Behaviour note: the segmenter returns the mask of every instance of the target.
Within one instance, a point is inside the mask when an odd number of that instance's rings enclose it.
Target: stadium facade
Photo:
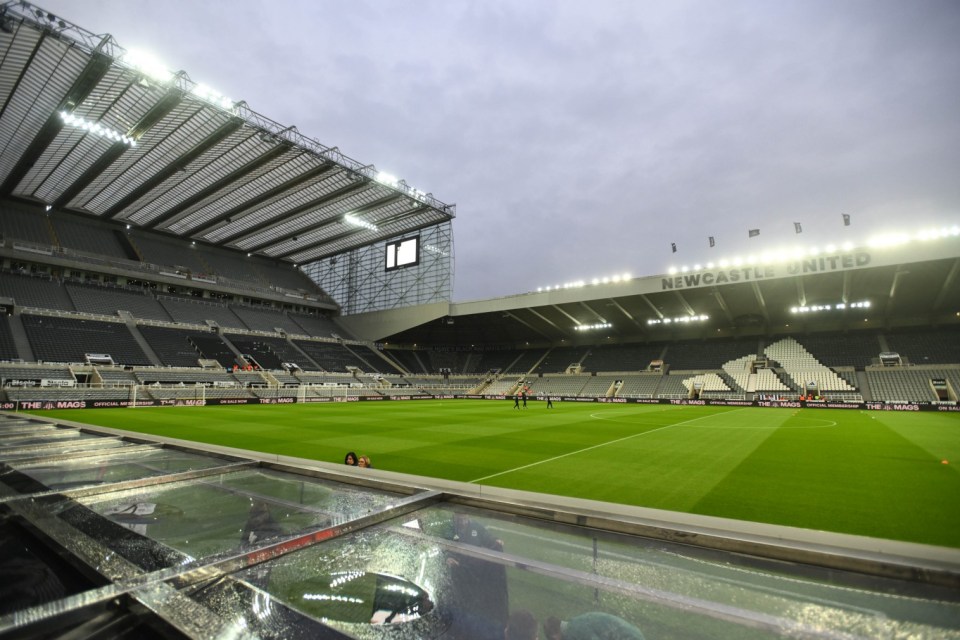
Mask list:
[[[580,401],[766,403],[809,401],[819,406],[956,410],[960,385],[960,235],[956,227],[778,259],[742,259],[669,273],[463,303],[453,303],[455,207],[197,84],[185,74],[168,74],[134,58],[110,36],[99,36],[26,1],[0,4],[0,261],[0,400],[5,408],[242,404],[450,396],[499,398],[519,392]],[[957,637],[960,560],[957,551],[520,493],[376,471],[361,475],[334,465],[154,439],[10,413],[0,423],[0,526],[7,591],[0,614],[0,636],[72,637],[483,638],[499,635],[509,605],[490,595],[511,592],[509,606],[568,613],[588,610],[630,620],[652,637]]]

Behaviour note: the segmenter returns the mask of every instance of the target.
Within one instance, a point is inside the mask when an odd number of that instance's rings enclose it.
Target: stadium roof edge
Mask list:
[[[268,258],[306,264],[322,255],[339,254],[406,233],[409,225],[441,224],[456,217],[456,207],[362,162],[251,109],[246,101],[226,101],[180,71],[160,81],[129,62],[127,50],[110,34],[95,34],[33,4],[20,0],[3,2],[3,47],[10,52],[0,72],[8,86],[6,101],[30,115],[4,134],[7,159],[0,171],[7,196],[177,236],[247,252],[251,250]],[[375,202],[385,203],[363,214],[374,225],[384,219],[392,221],[379,235],[363,231],[332,244],[318,225]],[[421,206],[424,213],[412,220],[395,219],[399,204],[389,204],[387,194],[398,194],[406,208]],[[333,173],[300,181],[314,166],[327,164],[336,168]],[[364,186],[347,197],[336,197],[350,182]],[[185,126],[201,111],[208,127]],[[111,62],[103,69],[91,62],[105,58]]]

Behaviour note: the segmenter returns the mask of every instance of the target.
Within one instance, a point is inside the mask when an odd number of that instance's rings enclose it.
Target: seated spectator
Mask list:
[[[344,461],[344,464],[351,466],[358,466],[358,460],[357,455],[351,451],[346,454]]]
[[[359,467],[368,468],[372,468],[372,464],[370,460],[369,456],[364,455],[359,457],[358,464]]]

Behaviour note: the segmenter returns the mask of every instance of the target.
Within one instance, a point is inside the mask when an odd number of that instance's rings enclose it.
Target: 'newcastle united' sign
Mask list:
[[[661,278],[661,290],[679,289],[763,280],[781,277],[831,272],[864,267],[871,262],[871,254],[862,251],[809,258],[776,265],[762,265],[704,270],[699,272]]]

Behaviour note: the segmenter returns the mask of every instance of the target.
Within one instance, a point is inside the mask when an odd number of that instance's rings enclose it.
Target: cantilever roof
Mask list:
[[[7,2],[0,7],[0,193],[120,223],[301,264],[451,220],[456,208],[347,156],[249,109],[245,103],[225,103],[207,94],[183,72],[161,82],[125,62],[126,51],[108,35],[95,35],[27,2]],[[345,224],[344,215],[351,214],[376,228]]]

